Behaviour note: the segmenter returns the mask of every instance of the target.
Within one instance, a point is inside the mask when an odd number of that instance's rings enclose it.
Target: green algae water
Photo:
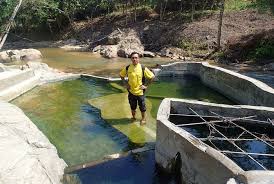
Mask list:
[[[155,81],[153,83],[148,89],[146,93],[147,98],[152,102],[152,111],[151,113],[154,118],[156,118],[157,112],[162,99],[167,97],[178,98],[197,100],[214,103],[227,104],[235,104],[234,102],[225,97],[221,94],[202,84],[199,78],[191,75],[187,75],[182,77],[177,78],[169,77],[163,77],[159,78]]]
[[[23,110],[26,114],[49,139],[56,147],[60,156],[70,165],[80,164],[81,163],[101,159],[105,156],[114,153],[127,151],[155,141],[156,120],[155,119],[157,110],[162,98],[167,97],[198,99],[212,102],[227,103],[233,103],[221,95],[204,86],[197,78],[164,78],[152,84],[147,92],[147,104],[151,107],[148,111],[149,120],[147,125],[140,127],[138,122],[130,122],[130,112],[127,100],[127,94],[119,89],[115,88],[107,82],[101,82],[97,80],[84,78],[77,80],[49,84],[38,87],[19,97],[12,102]],[[90,105],[89,101],[94,101],[95,105]]]
[[[88,99],[111,94],[118,92],[106,83],[101,83],[94,80],[75,80],[58,83],[50,84],[38,87],[13,101],[13,103],[20,107],[26,114],[50,140],[56,147],[60,156],[70,165],[101,158],[102,156],[122,151],[122,150],[128,146],[126,137],[121,133],[109,126],[100,116],[99,110],[92,107],[87,103]]]

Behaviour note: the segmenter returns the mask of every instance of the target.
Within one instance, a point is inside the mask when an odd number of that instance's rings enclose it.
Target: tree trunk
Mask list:
[[[192,9],[191,10],[191,20],[193,23],[194,19],[195,5],[195,0],[192,0],[191,5]]]
[[[1,38],[0,39],[0,50],[1,50],[5,42],[11,27],[12,23],[13,22],[16,15],[22,3],[22,0],[19,0],[19,2],[17,6],[15,8],[12,14],[12,15],[9,20],[7,26],[5,30],[4,36]]]
[[[217,49],[219,50],[221,47],[221,41],[222,25],[223,20],[224,6],[225,0],[222,0],[221,5],[220,3],[220,8],[219,23],[218,29],[217,40]]]
[[[134,22],[137,22],[137,2],[134,1],[133,4],[134,2]]]
[[[183,10],[183,0],[181,0],[180,7],[180,11],[182,14]]]

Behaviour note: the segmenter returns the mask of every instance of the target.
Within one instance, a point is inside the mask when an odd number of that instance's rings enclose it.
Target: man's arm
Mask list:
[[[155,77],[155,75],[147,68],[145,68],[144,74],[146,79],[147,79],[145,84],[141,85],[140,88],[140,89],[145,90],[143,89],[147,89],[147,88],[153,81]]]
[[[120,73],[120,77],[122,81],[124,87],[128,90],[130,89],[130,87],[127,80],[125,78],[127,74],[126,68],[123,68]]]
[[[130,87],[127,80],[126,81],[125,77],[120,76],[120,77],[122,81],[123,86],[128,90],[130,89]]]

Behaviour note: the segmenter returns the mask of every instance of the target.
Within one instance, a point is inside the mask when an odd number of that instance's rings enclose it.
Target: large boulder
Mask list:
[[[165,48],[161,49],[160,54],[163,57],[168,57],[174,59],[180,59],[186,57],[184,56],[188,56],[187,52],[184,50],[179,48],[173,47],[167,47],[169,48]]]
[[[14,61],[27,61],[38,60],[42,58],[42,55],[40,51],[35,49],[24,49],[20,50],[8,50],[0,52],[0,63],[8,63]]]
[[[42,58],[42,55],[40,51],[36,49],[24,49],[20,50],[20,56],[21,60],[27,61],[38,60]]]
[[[107,38],[107,43],[105,44],[111,45],[115,45],[120,44],[118,43],[122,40],[123,36],[123,32],[120,31],[120,30],[116,30],[112,32]]]
[[[99,53],[105,57],[110,58],[118,57],[116,56],[127,58],[131,55],[132,52],[137,52],[141,55],[143,55],[144,51],[144,47],[142,44],[138,34],[135,30],[131,29],[126,29],[122,31],[121,30],[117,30],[110,34],[107,39],[107,44],[109,45],[99,45],[93,48],[92,52],[101,52]]]
[[[135,30],[131,29],[128,30],[127,29],[125,33],[124,31],[124,35],[121,41],[119,42],[118,47],[119,47],[118,52],[118,56],[127,58],[128,57],[129,57],[132,52],[136,52],[140,54],[141,55],[143,55],[144,51],[144,47],[142,44],[138,34]]]
[[[11,61],[20,61],[21,55],[19,50],[10,50],[6,51],[6,52],[10,58]]]
[[[0,62],[5,63],[11,62],[11,59],[6,51],[2,51],[1,53],[0,51]]]
[[[156,54],[152,52],[148,51],[144,51],[143,55],[145,56],[143,57],[148,57],[152,58],[156,56]]]
[[[119,46],[115,45],[107,45],[109,46],[105,46],[104,49],[103,55],[104,57],[109,59],[114,58],[118,57],[117,56],[117,47]]]
[[[56,148],[53,146],[47,138],[31,121],[19,108],[9,103],[4,102],[0,102],[0,142],[0,157],[1,155],[0,164],[0,183],[11,184],[27,183],[60,184],[64,173],[64,169],[67,165],[63,160],[59,158]]]

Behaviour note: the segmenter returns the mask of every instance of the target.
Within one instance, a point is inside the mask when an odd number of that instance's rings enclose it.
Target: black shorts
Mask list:
[[[146,111],[145,96],[145,95],[138,96],[134,95],[129,92],[128,97],[129,102],[131,109],[131,110],[135,111],[137,107],[137,102],[139,107],[139,108],[141,112],[145,112]]]

